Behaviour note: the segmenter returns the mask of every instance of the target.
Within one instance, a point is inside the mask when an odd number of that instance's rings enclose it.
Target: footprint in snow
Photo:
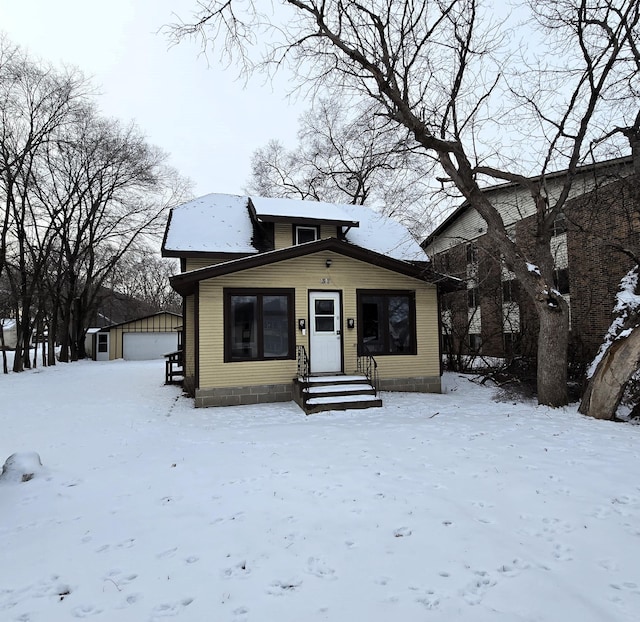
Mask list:
[[[393,533],[394,537],[399,538],[411,536],[412,532],[408,527],[401,527],[393,531]]]
[[[91,605],[85,605],[83,606],[74,607],[71,612],[74,617],[79,618],[84,618],[88,617],[102,613],[102,609],[97,608]]]
[[[154,622],[160,618],[177,616],[182,610],[193,602],[194,598],[186,598],[174,603],[165,603],[155,606],[151,613],[151,622]]]
[[[529,564],[517,558],[515,558],[510,562],[502,565],[496,570],[505,576],[509,577],[513,577],[518,575],[523,570],[530,568]]]
[[[425,596],[420,597],[415,600],[424,606],[428,609],[433,609],[437,608],[440,603],[440,599],[432,590],[427,590]]]
[[[488,589],[496,585],[496,581],[485,571],[474,571],[475,578],[466,588],[461,591],[462,596],[469,605],[476,605],[480,603]]]
[[[324,560],[314,557],[310,557],[307,562],[307,566],[306,571],[311,574],[320,578],[329,579],[334,579],[336,578],[334,569],[328,566]]]
[[[572,561],[573,559],[572,552],[571,548],[559,543],[554,545],[553,557],[559,561]]]
[[[296,579],[289,580],[276,580],[272,582],[267,590],[268,594],[276,596],[281,596],[285,593],[295,591],[302,584],[302,580]]]
[[[223,578],[233,578],[250,574],[251,570],[249,569],[245,560],[242,560],[233,566],[225,569],[222,571]]]

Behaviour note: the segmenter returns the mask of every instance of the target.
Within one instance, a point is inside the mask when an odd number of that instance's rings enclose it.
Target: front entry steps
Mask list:
[[[298,377],[297,382],[299,386],[302,409],[309,414],[332,410],[361,409],[382,406],[382,400],[376,395],[376,391],[364,375],[336,375],[334,376],[311,376],[304,380]]]

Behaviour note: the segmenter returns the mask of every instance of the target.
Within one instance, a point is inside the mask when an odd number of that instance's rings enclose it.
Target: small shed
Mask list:
[[[165,354],[178,350],[179,342],[179,335],[182,324],[182,315],[170,312],[165,311],[102,328],[91,334],[92,344],[92,356],[94,360],[102,361],[122,358],[128,360],[141,360],[162,359]]]

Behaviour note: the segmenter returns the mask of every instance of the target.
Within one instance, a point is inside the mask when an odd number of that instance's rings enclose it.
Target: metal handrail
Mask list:
[[[302,380],[305,383],[307,383],[309,378],[310,372],[310,365],[309,358],[307,354],[306,349],[304,345],[299,345],[296,347],[297,353],[297,372],[298,378]]]
[[[366,376],[374,391],[375,396],[377,396],[379,383],[378,369],[378,365],[372,354],[363,354],[357,356],[357,371]]]

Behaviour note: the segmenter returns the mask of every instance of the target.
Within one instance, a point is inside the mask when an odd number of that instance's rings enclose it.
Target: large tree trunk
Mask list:
[[[537,371],[538,403],[553,407],[560,407],[568,404],[567,379],[567,360],[569,329],[568,306],[564,300],[560,300],[559,306],[553,307],[544,302],[538,304],[539,331],[538,338]]]
[[[634,329],[628,336],[616,339],[606,351],[599,362],[586,390],[579,408],[580,413],[597,418],[610,420],[614,418],[628,382],[637,370],[640,363],[640,329]]]

